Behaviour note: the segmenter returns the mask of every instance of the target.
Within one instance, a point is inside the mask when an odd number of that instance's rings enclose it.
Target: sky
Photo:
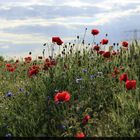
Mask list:
[[[116,42],[118,42],[132,38],[133,34],[130,32],[125,32],[136,29],[140,29],[140,0],[76,0],[72,1],[68,0],[0,0],[0,55],[7,57],[12,57],[16,58],[23,57],[27,56],[30,50],[34,56],[41,55],[43,48],[47,50],[47,46],[43,46],[44,42],[51,43],[51,38],[54,36],[58,36],[66,43],[70,41],[74,41],[77,36],[83,37],[85,28],[87,28],[87,32],[85,40],[88,43],[92,42],[93,37],[90,30],[95,28],[100,30],[100,34],[97,37],[96,41],[98,41],[105,37],[105,34],[108,33],[109,44]]]

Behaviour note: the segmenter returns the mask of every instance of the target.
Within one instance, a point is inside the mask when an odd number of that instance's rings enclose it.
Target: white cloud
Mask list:
[[[24,34],[7,33],[1,32],[0,35],[1,36],[0,41],[0,45],[7,44],[7,43],[10,44],[8,43],[17,44],[26,44],[24,45],[28,44],[28,45],[32,44],[36,44],[36,43],[41,45],[45,42],[51,43],[51,37],[46,36],[34,35],[26,34],[22,35]],[[66,42],[70,40],[74,40],[76,38],[72,37],[63,37],[65,38],[61,38]]]
[[[34,18],[27,19],[21,20],[10,20],[9,22],[5,19],[0,19],[0,29],[14,28],[16,27],[25,26],[36,25],[45,26],[45,27],[49,26],[53,24],[58,24],[59,26],[59,24],[64,26],[68,28],[74,28],[68,25],[75,23],[74,21],[69,22],[71,19],[74,20],[82,18],[83,17],[78,17],[64,18],[62,17],[60,18],[51,19],[47,20],[49,19]],[[84,17],[87,18],[89,17]]]
[[[114,20],[121,19],[125,21],[124,17],[125,18],[126,18],[130,16],[136,15],[140,15],[140,6],[137,6],[137,8],[128,10],[123,10],[110,12],[98,14],[97,13],[96,18],[97,19],[94,23],[93,21],[93,25],[103,25],[107,23],[111,23],[111,20],[112,22],[114,18]]]
[[[82,7],[85,6],[83,7],[90,6],[91,6],[91,3],[83,2],[79,0],[74,0],[76,1],[67,1],[62,4],[62,5],[74,7]],[[94,5],[93,3],[92,6]]]
[[[96,6],[103,8],[105,8],[105,9],[110,7],[111,9],[111,6],[115,6],[116,4],[122,6],[120,5],[135,4],[140,4],[140,1],[138,0],[99,0],[101,1],[93,0],[88,1],[82,0],[77,0],[73,1],[65,0],[29,0],[31,1],[25,0],[19,0],[21,1],[13,0],[1,0],[0,3],[3,7],[3,5],[6,6],[26,6],[37,5],[41,5],[58,6],[70,6],[75,7]]]
[[[7,45],[3,46],[0,46],[0,48],[5,49],[7,49],[11,47]]]
[[[23,34],[10,33],[0,32],[0,37],[1,35],[0,39],[0,43],[2,41],[3,43],[4,41],[6,45],[6,41],[7,43],[22,44],[30,44],[39,43],[43,43],[44,41],[48,41],[49,38],[48,38],[44,36],[40,36],[27,34],[21,35]]]

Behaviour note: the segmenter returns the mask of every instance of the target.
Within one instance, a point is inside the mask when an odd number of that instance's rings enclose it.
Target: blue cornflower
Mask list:
[[[96,77],[96,74],[92,75],[90,75],[90,79],[92,79]]]
[[[9,133],[5,135],[5,137],[9,137],[13,136]]]
[[[6,97],[10,97],[14,95],[13,94],[12,92],[8,92],[6,95]]]
[[[49,96],[47,98],[49,101],[51,97]]]
[[[65,131],[66,127],[65,125],[61,125],[60,127],[63,131],[64,129]]]
[[[85,73],[87,72],[87,69],[85,69],[81,70]]]
[[[22,88],[20,88],[19,91],[22,92],[25,90]]]

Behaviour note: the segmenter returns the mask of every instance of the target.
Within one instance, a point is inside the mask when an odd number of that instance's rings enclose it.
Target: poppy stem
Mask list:
[[[77,44],[75,52],[77,52],[79,49],[80,39],[78,37]]]
[[[47,42],[47,46],[48,56],[50,56],[50,48]]]
[[[95,36],[94,34],[93,42],[92,43],[92,47],[95,43]]]
[[[83,41],[85,41],[86,34],[87,30],[87,28],[85,28],[84,36],[83,37]]]
[[[51,55],[53,59],[54,48],[54,44],[52,44],[51,47],[52,50],[51,51],[52,54]]]
[[[80,46],[80,50],[81,50],[81,46],[85,44],[85,40],[87,29],[86,27],[85,29],[85,33],[84,31],[83,39]]]
[[[45,58],[45,49],[43,49],[42,55],[43,53],[43,58]]]
[[[59,56],[60,54],[60,45],[59,47]]]

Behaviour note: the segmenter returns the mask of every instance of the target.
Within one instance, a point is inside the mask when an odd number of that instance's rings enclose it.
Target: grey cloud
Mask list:
[[[41,15],[44,15],[44,18],[51,17],[64,17],[79,16],[87,16],[102,12],[103,12],[103,10],[96,7],[78,7],[62,6],[57,6],[59,7],[55,6],[53,9],[51,5],[50,7],[48,6],[49,7],[43,6],[35,6],[32,8],[36,9],[36,10],[39,14],[39,11]],[[47,14],[44,14],[45,13]]]
[[[8,8],[10,9],[0,9],[0,18],[7,19],[7,20],[20,19],[38,18],[49,19],[59,18],[64,17],[70,17],[83,16],[87,17],[88,16],[93,16],[99,13],[105,12],[109,12],[104,10],[106,9],[96,7],[91,5],[91,6],[76,7],[66,6],[57,6],[57,2],[56,5],[49,6],[45,5],[39,5],[23,6],[13,6]],[[127,9],[132,9],[136,8],[137,4],[135,4],[131,3],[133,4],[123,5],[125,6],[116,5],[112,6],[115,8],[112,10],[122,10],[122,11]]]
[[[24,34],[36,34],[42,36],[63,36],[68,37],[74,35],[76,30],[72,30],[71,28],[66,27],[62,25],[52,24],[54,25],[46,26],[35,25],[29,26],[30,25],[25,26],[21,26],[13,28],[9,28],[2,30],[5,32],[9,33]],[[77,29],[78,31],[78,28]]]
[[[8,9],[0,9],[0,18],[6,19],[9,20],[20,19],[24,19],[32,17],[35,17],[36,15],[37,14],[30,9],[25,7],[19,7],[15,6],[17,7],[12,7]]]
[[[15,6],[11,7],[8,9],[0,9],[0,17],[8,20],[13,19],[25,19],[34,17],[35,18],[41,18],[50,19],[62,17],[83,16],[89,16],[93,15],[97,13],[103,12],[105,10],[95,7],[79,7],[61,6],[56,6],[38,5],[33,5],[31,6],[24,7],[20,6]]]

